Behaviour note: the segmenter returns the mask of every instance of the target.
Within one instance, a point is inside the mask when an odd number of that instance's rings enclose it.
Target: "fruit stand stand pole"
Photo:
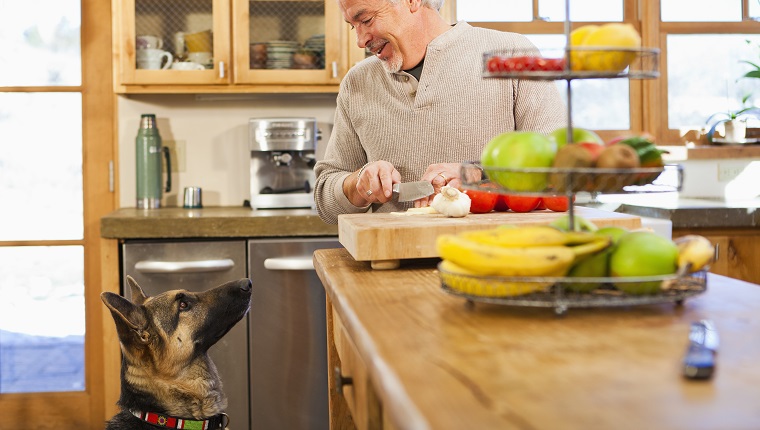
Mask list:
[[[565,56],[565,66],[568,72],[572,69],[572,56],[570,55],[571,47],[571,41],[570,37],[571,29],[570,15],[569,0],[565,0],[565,12],[564,31],[566,39]],[[572,79],[569,77],[566,80],[567,86],[566,90],[567,94],[567,123],[566,144],[573,144],[572,102],[572,91],[571,89]],[[572,187],[566,187],[566,197],[568,201],[568,207],[569,229],[574,231],[574,217],[573,200],[574,192]],[[571,74],[567,73],[568,76]]]

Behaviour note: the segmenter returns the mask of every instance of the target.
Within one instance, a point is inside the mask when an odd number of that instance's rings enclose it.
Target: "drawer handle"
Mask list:
[[[353,377],[345,377],[342,375],[340,367],[335,366],[334,370],[335,382],[335,388],[338,393],[342,392],[344,386],[348,386],[353,384]]]
[[[309,270],[314,270],[313,257],[286,257],[284,258],[268,258],[264,260],[264,268],[270,270],[302,271]]]
[[[180,262],[164,261],[140,261],[135,264],[135,269],[140,272],[147,273],[187,273],[210,272],[226,271],[234,267],[234,261],[230,259],[220,259],[218,260],[204,260]]]

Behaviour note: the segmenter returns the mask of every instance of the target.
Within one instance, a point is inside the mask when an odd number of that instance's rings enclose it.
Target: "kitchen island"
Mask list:
[[[755,338],[760,329],[760,286],[710,274],[706,293],[686,300],[682,305],[667,304],[614,308],[570,309],[563,318],[544,308],[519,308],[485,304],[468,305],[465,300],[442,292],[434,260],[409,260],[397,270],[376,271],[366,262],[356,262],[345,250],[318,250],[313,259],[328,296],[328,349],[330,369],[339,369],[329,375],[332,429],[343,428],[460,429],[760,429],[760,412],[756,400],[760,395],[760,373],[755,365],[760,359],[760,345]],[[702,319],[713,319],[721,339],[716,373],[711,381],[690,381],[681,377],[681,359],[686,349],[690,323]]]

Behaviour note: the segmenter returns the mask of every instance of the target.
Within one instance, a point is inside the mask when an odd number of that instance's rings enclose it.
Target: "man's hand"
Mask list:
[[[393,184],[401,182],[401,175],[390,162],[380,160],[373,162],[367,164],[349,176],[343,183],[343,189],[344,193],[352,204],[358,207],[362,207],[372,203],[385,203],[391,200],[392,196],[392,188]]]
[[[460,179],[461,171],[461,163],[438,163],[430,165],[422,176],[420,180],[425,181],[430,181],[434,188],[435,193],[427,197],[414,201],[414,207],[425,207],[430,205],[435,195],[439,193],[442,187],[446,185],[460,189],[462,184]]]

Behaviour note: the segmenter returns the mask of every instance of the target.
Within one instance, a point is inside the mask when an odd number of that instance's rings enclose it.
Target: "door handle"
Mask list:
[[[215,272],[228,270],[234,267],[234,261],[230,259],[221,259],[217,260],[204,260],[176,262],[168,261],[140,261],[135,264],[135,269],[140,272],[147,273],[187,273],[210,272]]]
[[[284,258],[268,258],[264,260],[264,268],[270,270],[284,270],[295,271],[314,270],[313,257],[286,257]]]

